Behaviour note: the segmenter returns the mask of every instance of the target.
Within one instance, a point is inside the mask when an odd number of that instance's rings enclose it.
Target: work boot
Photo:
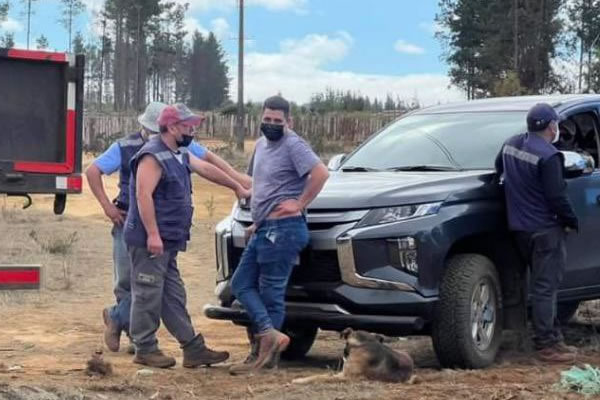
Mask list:
[[[251,364],[255,362],[258,357],[259,351],[259,342],[254,336],[254,335],[250,329],[248,329],[247,332],[248,339],[250,344],[250,352],[246,358],[243,363],[246,364]]]
[[[551,363],[567,363],[574,362],[576,357],[576,353],[561,351],[560,347],[556,345],[553,345],[536,351],[536,357],[541,361]]]
[[[555,343],[555,348],[559,351],[563,353],[567,353],[576,354],[578,351],[577,347],[568,345],[563,341],[562,341]]]
[[[248,329],[248,337],[250,345],[250,352],[246,358],[243,362],[245,364],[251,364],[255,362],[258,357],[259,351],[259,341],[255,338],[253,333]],[[279,361],[279,353],[277,356],[273,357],[265,364],[263,368],[268,369],[272,369],[277,368]]]
[[[137,353],[132,361],[135,363],[157,368],[169,368],[175,366],[176,362],[175,358],[168,356],[164,355],[161,350],[157,350],[153,352],[141,354]]]
[[[136,354],[135,353],[135,346],[131,340],[130,338],[130,341],[128,345],[126,350],[127,354],[132,355]]]
[[[105,308],[102,313],[103,319],[105,325],[104,336],[104,340],[106,345],[110,351],[117,352],[119,351],[120,343],[120,339],[121,331],[116,322],[110,317],[109,308]]]
[[[257,359],[252,363],[241,363],[232,366],[229,371],[231,375],[237,375],[251,373],[263,369],[267,369],[267,365],[272,364],[270,365],[276,364],[279,359],[280,354],[286,349],[291,339],[286,335],[274,329],[272,329],[262,334],[257,334],[256,337],[259,349]]]
[[[229,357],[229,353],[225,351],[215,351],[207,347],[204,342],[202,336],[198,335],[187,344],[183,346],[183,366],[187,368],[194,368],[203,365],[209,366],[213,364],[217,364],[226,361]]]

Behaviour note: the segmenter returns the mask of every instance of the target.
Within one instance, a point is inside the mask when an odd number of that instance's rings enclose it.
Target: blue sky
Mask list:
[[[384,97],[387,93],[409,100],[415,97],[425,104],[463,99],[463,94],[455,88],[448,89],[447,66],[440,60],[441,46],[434,37],[437,0],[373,0],[369,1],[349,0],[246,0],[246,34],[247,40],[246,73],[246,98],[258,101],[271,94],[278,92],[295,101],[306,102],[311,94],[329,87],[336,89],[357,91],[372,97]],[[225,47],[232,72],[237,70],[237,19],[236,0],[175,0],[190,3],[186,24],[189,30],[215,31]],[[57,23],[60,8],[58,0],[38,0],[32,23],[32,42],[42,33],[49,39],[51,48],[61,51],[67,46],[66,31]],[[25,21],[19,0],[12,0],[14,6],[9,19],[0,28],[0,34],[11,30],[19,47],[26,44]],[[84,0],[88,6],[88,12],[77,20],[77,28],[90,40],[99,28],[93,17],[93,11],[101,8],[103,0]],[[236,80],[232,73],[232,95],[236,96]]]

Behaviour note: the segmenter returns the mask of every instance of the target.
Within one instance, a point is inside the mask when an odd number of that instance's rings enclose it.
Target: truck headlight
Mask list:
[[[403,206],[374,209],[368,212],[366,216],[358,223],[356,227],[362,227],[397,222],[424,216],[437,214],[443,202],[434,202],[436,203],[431,203],[415,205],[407,205]]]

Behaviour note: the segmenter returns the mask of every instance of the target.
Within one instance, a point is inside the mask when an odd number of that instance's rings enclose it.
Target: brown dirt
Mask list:
[[[181,352],[173,338],[161,327],[158,337],[165,352],[177,357],[178,365],[172,370],[152,370],[152,375],[144,375],[125,352],[111,353],[105,349],[102,357],[112,365],[113,374],[106,376],[88,376],[85,370],[89,359],[102,345],[102,326],[101,310],[112,302],[112,266],[110,225],[86,186],[82,195],[69,197],[65,216],[52,215],[52,197],[36,195],[32,209],[20,210],[20,200],[0,198],[0,263],[42,263],[45,273],[45,288],[39,292],[0,292],[0,383],[0,399],[247,399],[377,399],[381,398],[396,399],[577,399],[583,396],[558,392],[553,389],[565,367],[542,365],[534,361],[530,353],[515,351],[509,339],[496,366],[478,371],[439,370],[428,338],[410,338],[394,341],[392,345],[410,352],[416,359],[418,380],[414,385],[400,385],[363,382],[327,383],[299,386],[289,384],[295,378],[337,369],[343,344],[334,333],[322,333],[305,361],[286,364],[277,372],[253,377],[230,377],[225,366],[189,370],[181,367]],[[194,193],[196,212],[189,250],[178,257],[188,293],[189,310],[195,325],[213,348],[230,350],[232,363],[243,359],[247,350],[245,331],[229,323],[209,320],[202,316],[202,305],[213,301],[214,277],[213,231],[215,223],[230,211],[234,197],[229,191],[195,178]],[[581,363],[597,364],[600,357],[594,323],[598,314],[593,306],[580,311],[580,323],[569,328],[568,337],[582,348]],[[45,253],[29,235],[33,229],[40,241],[51,243],[77,232],[77,238],[67,255]],[[110,194],[116,193],[116,177],[110,177],[107,182]],[[214,214],[209,217],[207,203],[213,196]]]

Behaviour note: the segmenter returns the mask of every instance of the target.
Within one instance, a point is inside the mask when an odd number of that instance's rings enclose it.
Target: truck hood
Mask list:
[[[308,208],[313,209],[365,209],[369,208],[446,201],[462,201],[498,197],[499,189],[497,185],[491,184],[494,175],[493,171],[481,171],[433,172],[345,172],[337,171],[331,172],[325,187]]]

